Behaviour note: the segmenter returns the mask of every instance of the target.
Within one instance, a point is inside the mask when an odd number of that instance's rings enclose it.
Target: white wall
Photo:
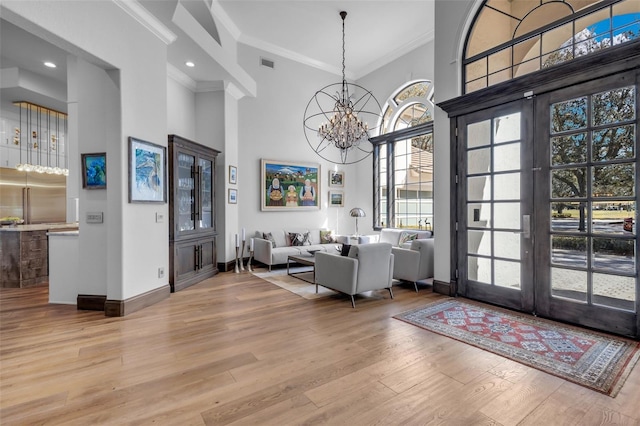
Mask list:
[[[74,61],[68,61],[69,73],[69,110],[72,119],[69,124],[70,134],[78,135],[76,141],[81,141],[75,150],[76,154],[106,152],[107,160],[107,190],[93,190],[81,189],[81,184],[75,184],[70,180],[68,185],[78,187],[79,195],[79,229],[78,294],[97,295],[107,295],[110,270],[104,260],[108,258],[110,241],[108,234],[113,219],[119,216],[119,211],[109,203],[110,196],[118,197],[117,186],[111,187],[114,180],[110,168],[113,159],[116,164],[119,153],[118,148],[114,149],[118,139],[112,132],[113,127],[119,127],[120,95],[119,88],[105,71],[77,57]],[[104,223],[100,224],[87,223],[85,219],[88,212],[103,212]],[[73,175],[80,175],[79,167],[72,167]]]
[[[434,52],[435,62],[435,80],[436,86],[435,95],[436,103],[461,95],[461,83],[460,56],[466,33],[466,29],[472,16],[472,8],[478,6],[481,0],[465,0],[449,1],[437,0],[435,4],[435,37],[437,41]],[[452,247],[451,234],[451,210],[450,206],[452,193],[451,182],[452,173],[451,164],[451,156],[450,123],[446,113],[439,108],[436,108],[434,124],[434,197],[434,215],[435,243],[437,247],[435,258],[434,279],[449,283],[452,269],[450,252]]]
[[[195,133],[196,127],[196,107],[195,94],[181,83],[170,77],[167,80],[167,134],[175,134],[188,139],[197,141]]]
[[[248,237],[258,230],[296,228],[324,228],[333,229],[340,233],[354,233],[354,221],[348,214],[349,206],[355,206],[351,194],[357,190],[354,166],[341,167],[346,173],[345,199],[347,204],[344,208],[328,207],[328,171],[335,166],[319,158],[306,141],[303,129],[303,119],[306,106],[317,90],[331,83],[339,82],[341,77],[244,45],[238,45],[238,62],[257,83],[257,97],[239,99],[238,216],[238,228],[246,227]],[[312,211],[260,211],[261,159],[277,160],[320,164],[321,170],[320,192],[321,209]],[[259,64],[261,55],[275,61],[275,69],[264,67]],[[237,231],[227,230],[230,235]]]
[[[166,45],[137,22],[113,2],[42,1],[36,2],[2,1],[3,16],[26,29],[46,38],[89,62],[98,62],[103,68],[117,69],[120,73],[108,73],[114,84],[120,88],[120,117],[109,116],[114,111],[107,111],[107,122],[120,126],[105,129],[106,144],[103,148],[108,152],[107,190],[97,197],[108,197],[108,220],[104,223],[107,247],[106,267],[109,272],[107,286],[107,299],[124,300],[168,284],[168,277],[158,279],[158,267],[164,267],[168,272],[168,231],[166,223],[154,223],[157,211],[167,217],[168,208],[166,204],[128,204],[127,173],[128,136],[132,136],[166,146],[167,136],[167,96]],[[79,150],[92,135],[79,133],[77,142]],[[90,256],[92,262],[105,262]],[[98,244],[105,242],[93,241]]]
[[[222,152],[224,155],[225,149],[225,110],[224,101],[225,95],[223,90],[215,91],[199,92],[195,94],[195,137],[194,141]]]

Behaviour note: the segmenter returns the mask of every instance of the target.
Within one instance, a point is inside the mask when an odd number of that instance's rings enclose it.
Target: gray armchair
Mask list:
[[[333,254],[319,252],[315,254],[315,273],[316,293],[319,285],[351,296],[352,307],[355,307],[354,295],[372,290],[387,289],[393,300],[392,283],[392,275],[394,268],[394,257],[391,251],[392,245],[384,242],[360,245],[353,245],[350,249],[348,256],[340,256]]]
[[[434,238],[413,240],[410,249],[395,247],[392,250],[395,258],[394,265],[393,278],[399,280],[413,282],[416,292],[418,292],[417,282],[424,279],[433,277],[434,263]]]

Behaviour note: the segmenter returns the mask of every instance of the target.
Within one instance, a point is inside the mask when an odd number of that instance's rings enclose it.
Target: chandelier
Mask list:
[[[20,160],[15,168],[20,171],[62,175],[69,176],[66,142],[67,137],[67,114],[25,101],[18,101],[13,104],[19,108],[19,127],[15,127],[15,134],[13,139],[14,145],[18,145]]]
[[[340,15],[342,19],[342,82],[331,84],[317,91],[307,105],[303,125],[307,141],[313,150],[321,157],[330,162],[338,164],[351,164],[362,160],[370,155],[373,150],[371,144],[367,144],[369,137],[370,126],[363,118],[372,120],[377,126],[381,126],[380,113],[381,108],[379,103],[372,92],[357,84],[347,83],[345,73],[345,20],[347,12],[341,10]]]

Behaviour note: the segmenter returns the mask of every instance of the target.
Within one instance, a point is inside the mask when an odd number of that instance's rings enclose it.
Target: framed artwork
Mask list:
[[[291,162],[262,159],[261,164],[261,210],[265,211],[302,210],[319,210],[321,205],[320,164],[314,163]]]
[[[87,154],[81,154],[82,176],[82,187],[85,189],[105,189],[107,184],[106,163],[106,153],[89,153]]]
[[[230,189],[232,188],[228,189],[228,203],[231,204],[237,204],[237,189]]]
[[[166,183],[167,178],[166,163],[166,148],[156,144],[138,139],[133,137],[129,137],[129,203],[166,203],[167,186]]]
[[[230,164],[229,169],[229,183],[232,184],[236,184],[237,182],[237,167],[235,166],[231,166]]]
[[[332,187],[344,187],[344,172],[342,171],[338,171],[330,170],[329,173],[329,186]]]
[[[332,207],[343,207],[344,205],[344,195],[343,191],[329,191],[329,206]]]

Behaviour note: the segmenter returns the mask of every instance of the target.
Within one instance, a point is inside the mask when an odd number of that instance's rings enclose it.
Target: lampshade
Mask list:
[[[350,210],[350,216],[353,217],[364,217],[366,216],[365,211],[361,208],[354,208]]]
[[[342,81],[324,87],[316,92],[309,102],[305,111],[303,125],[306,139],[311,148],[322,158],[330,162],[338,164],[352,164],[362,160],[367,157],[373,152],[373,148],[369,141],[369,130],[375,130],[377,134],[382,125],[381,114],[381,106],[372,92],[359,85],[346,82],[345,65],[345,39],[344,22],[348,12],[342,11],[340,15],[342,19]]]

